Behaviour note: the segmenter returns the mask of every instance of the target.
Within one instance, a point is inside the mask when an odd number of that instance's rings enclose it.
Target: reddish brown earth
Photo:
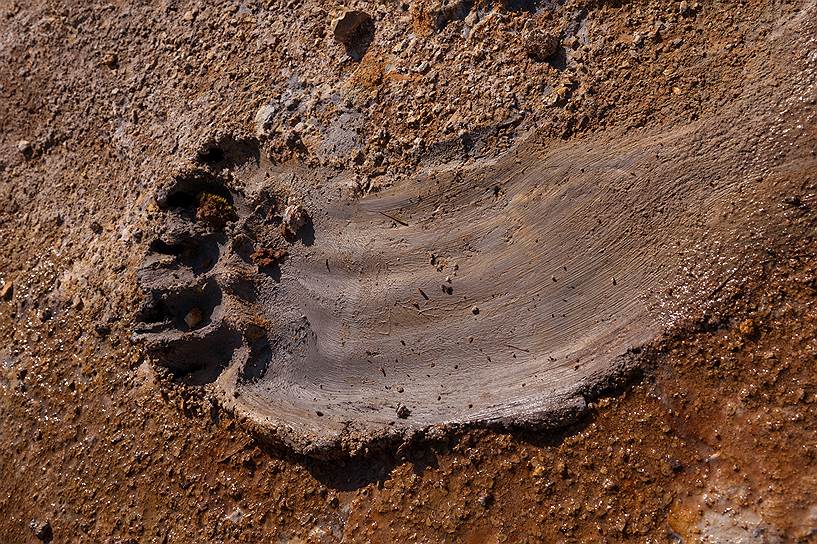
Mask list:
[[[453,16],[438,28],[432,1],[359,6],[373,14],[376,32],[360,62],[347,58],[329,31],[335,3],[229,2],[204,8],[185,1],[139,5],[34,1],[0,5],[0,272],[3,282],[0,294],[0,542],[38,542],[29,523],[48,523],[57,542],[817,542],[817,377],[815,373],[817,268],[814,87],[816,9],[810,2],[568,2],[556,5],[512,3],[472,18]],[[334,170],[354,179],[354,195],[401,186],[418,169],[458,161],[473,168],[535,134],[543,149],[623,134],[633,138],[702,123],[746,100],[782,123],[745,150],[748,157],[772,150],[773,167],[758,174],[757,217],[769,216],[746,232],[748,262],[716,287],[699,311],[689,311],[658,341],[644,348],[642,367],[630,383],[592,402],[580,422],[560,430],[464,430],[367,457],[322,462],[262,444],[206,391],[186,386],[148,363],[142,343],[131,340],[141,298],[135,276],[159,213],[153,204],[156,191],[220,134],[244,134],[255,130],[257,109],[274,101],[272,123],[262,127],[265,157],[281,166]],[[566,58],[540,63],[525,54],[532,26],[559,34]],[[689,262],[687,285],[711,281],[708,262]],[[787,97],[797,105],[784,109],[774,97]]]

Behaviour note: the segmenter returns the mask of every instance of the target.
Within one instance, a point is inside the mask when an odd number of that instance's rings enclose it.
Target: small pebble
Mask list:
[[[184,319],[184,320],[187,325],[191,329],[195,327],[201,322],[202,318],[202,311],[198,308],[194,306],[187,314]]]
[[[407,419],[411,413],[410,409],[409,409],[404,405],[403,404],[399,404],[396,410],[396,411],[398,418],[403,419]]]
[[[0,289],[0,299],[7,301],[10,301],[13,297],[13,289],[14,285],[12,281],[6,281]]]
[[[51,542],[53,538],[53,531],[49,521],[44,521],[32,520],[29,525],[30,528],[36,538],[43,542]]]
[[[30,156],[33,150],[32,145],[28,140],[19,140],[17,143],[17,148],[19,152],[26,156]]]

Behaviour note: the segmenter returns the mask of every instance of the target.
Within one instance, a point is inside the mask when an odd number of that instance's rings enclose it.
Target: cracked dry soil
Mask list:
[[[817,538],[814,195],[817,8],[811,2],[716,4],[661,2],[419,2],[360,4],[366,31],[342,33],[332,19],[351,6],[277,2],[128,4],[14,3],[2,6],[0,171],[3,175],[0,406],[2,541],[159,542],[809,542]]]

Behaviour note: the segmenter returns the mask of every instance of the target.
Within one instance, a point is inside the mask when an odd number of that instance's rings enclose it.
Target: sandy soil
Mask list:
[[[809,542],[817,540],[817,380],[815,376],[817,257],[814,229],[816,10],[810,2],[750,2],[711,5],[693,2],[513,2],[495,7],[452,2],[448,10],[426,1],[357,6],[372,16],[374,33],[348,49],[334,40],[330,22],[344,6],[313,2],[226,2],[209,6],[171,1],[156,4],[35,2],[0,5],[0,233],[1,238],[0,367],[0,540],[71,542]],[[418,437],[368,455],[321,462],[268,437],[210,388],[195,386],[149,361],[138,323],[144,295],[136,279],[166,214],[154,202],[162,187],[188,172],[224,137],[257,137],[269,172],[331,172],[308,179],[314,192],[340,182],[340,198],[366,206],[453,164],[466,171],[506,161],[521,149],[533,169],[558,155],[581,169],[576,150],[600,147],[593,162],[609,168],[617,145],[630,146],[654,174],[633,179],[633,201],[656,214],[662,194],[668,200],[662,220],[632,221],[672,249],[655,258],[666,276],[626,293],[638,297],[659,286],[671,315],[640,349],[639,364],[615,389],[589,396],[580,418],[566,428],[463,428]],[[685,247],[675,224],[704,231],[703,246]],[[555,55],[541,60],[542,31],[556,35],[561,45]],[[671,141],[666,166],[645,157],[663,141]],[[304,271],[304,255],[296,251],[280,268]],[[320,199],[305,202],[315,222],[318,250]],[[522,178],[504,188],[504,196],[536,185]],[[621,178],[601,178],[597,184],[624,187]],[[690,201],[678,196],[677,187],[694,188]],[[499,183],[487,167],[479,183]],[[591,186],[590,175],[572,181],[579,188]],[[427,422],[445,420],[412,407]],[[526,224],[538,224],[534,206]]]

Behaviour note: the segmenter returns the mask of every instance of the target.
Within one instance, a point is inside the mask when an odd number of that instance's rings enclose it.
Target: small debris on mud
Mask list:
[[[602,487],[605,493],[612,494],[618,491],[619,487],[617,483],[612,480],[608,478],[602,483]]]
[[[489,508],[494,502],[494,496],[491,492],[487,492],[480,495],[478,499],[479,504],[484,508]]]
[[[429,12],[430,18],[434,29],[440,31],[450,22],[459,19],[465,18],[469,13],[472,3],[465,0],[438,0],[429,4]],[[471,15],[476,19],[477,13],[472,11]],[[475,23],[475,20],[471,20],[470,23]]]
[[[27,158],[30,158],[33,154],[33,147],[31,143],[27,140],[19,140],[17,143],[17,150]]]
[[[294,150],[304,149],[301,132],[297,127],[286,131],[285,143],[288,148]]]
[[[266,268],[278,265],[285,260],[288,255],[287,249],[280,249],[260,248],[252,253],[251,256],[252,261],[260,268]]]
[[[299,205],[288,205],[284,211],[282,226],[281,225],[282,231],[285,237],[295,237],[303,226],[308,222],[309,217],[305,209]]]
[[[29,527],[37,539],[43,542],[51,542],[53,538],[53,531],[49,521],[44,521],[32,520],[29,525]]]
[[[372,33],[374,29],[374,24],[371,16],[362,11],[354,10],[350,10],[344,12],[332,22],[331,29],[335,40],[340,43],[348,47],[356,46],[356,42],[369,33]]]
[[[790,195],[783,198],[783,202],[788,205],[793,207],[797,207],[801,206],[802,202],[799,196],[795,195]]]
[[[410,416],[411,412],[411,410],[404,405],[403,404],[399,404],[396,410],[396,413],[399,419],[406,419]]]
[[[109,312],[104,315],[104,317],[94,323],[94,329],[96,333],[100,336],[105,336],[111,333],[113,323],[114,324],[122,318],[114,313]]]
[[[408,223],[392,215],[388,214],[384,212],[380,212],[380,214],[389,219],[390,219],[396,223],[400,224],[402,226],[408,226]]]
[[[5,282],[0,290],[0,299],[6,301],[10,301],[13,297],[14,285],[13,281],[9,281],[11,280]]]
[[[752,319],[746,319],[741,321],[738,327],[738,329],[742,336],[752,340],[757,338],[759,331],[757,323]]]
[[[201,309],[194,307],[185,315],[184,320],[187,326],[191,329],[195,328],[199,324],[202,322],[203,316]]]
[[[257,137],[262,138],[268,137],[272,128],[273,129],[277,111],[274,104],[266,104],[257,111],[255,118],[255,132]]]
[[[113,52],[108,52],[104,57],[102,61],[103,65],[111,69],[116,69],[119,65],[119,59],[117,53]]]
[[[203,192],[198,195],[195,216],[196,220],[204,223],[217,230],[223,229],[227,223],[237,220],[237,216],[235,208],[227,199],[219,195],[207,192]]]
[[[541,62],[546,62],[552,59],[558,51],[560,46],[559,38],[553,34],[547,32],[540,29],[537,29],[530,32],[526,38],[524,47],[527,54],[531,59]]]

